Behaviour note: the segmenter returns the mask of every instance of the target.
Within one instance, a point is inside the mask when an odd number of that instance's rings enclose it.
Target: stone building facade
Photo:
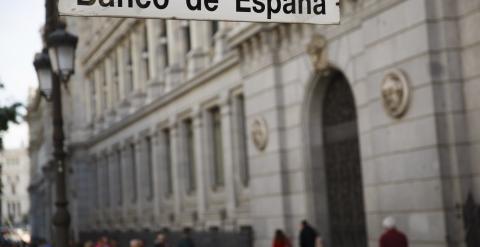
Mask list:
[[[15,148],[17,149],[12,149],[0,151],[1,181],[2,190],[1,207],[1,217],[2,225],[6,226],[25,227],[28,225],[28,215],[30,204],[27,189],[29,182],[29,172],[30,166],[29,157],[25,148]]]
[[[29,97],[27,108],[28,112],[26,119],[29,126],[29,143],[28,154],[30,158],[30,180],[28,188],[31,206],[30,211],[30,215],[31,237],[39,237],[50,240],[53,239],[53,234],[51,220],[53,216],[55,199],[55,189],[54,172],[52,163],[53,157],[53,149],[51,115],[50,104],[43,100],[38,91],[32,91]]]
[[[295,241],[300,220],[307,219],[318,228],[329,246],[375,246],[382,231],[381,222],[386,215],[394,215],[414,246],[478,246],[480,186],[480,101],[477,96],[480,91],[480,31],[475,27],[480,21],[480,2],[476,0],[347,0],[342,2],[342,24],[337,26],[318,26],[295,24],[272,24],[100,18],[67,18],[69,29],[80,36],[76,73],[70,82],[64,105],[71,177],[73,228],[77,237],[90,232],[125,232],[168,229],[178,231],[186,227],[201,231],[215,229],[225,232],[239,232],[243,229],[253,229],[254,246],[269,246],[275,229],[284,229]]]

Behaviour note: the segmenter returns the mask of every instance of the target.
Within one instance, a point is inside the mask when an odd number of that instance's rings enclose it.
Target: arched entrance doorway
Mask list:
[[[339,71],[333,70],[328,75],[316,79],[310,94],[307,116],[308,126],[308,135],[310,144],[310,176],[312,196],[312,211],[316,225],[326,240],[329,247],[367,247],[367,242],[360,154],[356,110],[353,94],[345,76]]]

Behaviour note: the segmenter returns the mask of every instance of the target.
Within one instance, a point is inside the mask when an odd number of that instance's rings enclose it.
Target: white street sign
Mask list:
[[[84,16],[132,17],[145,18],[180,19],[207,20],[262,22],[300,23],[323,24],[338,24],[340,21],[340,13],[339,0],[59,0],[59,11],[61,15]]]

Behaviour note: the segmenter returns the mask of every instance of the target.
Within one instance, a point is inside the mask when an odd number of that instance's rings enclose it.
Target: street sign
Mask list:
[[[338,24],[340,21],[340,13],[339,0],[59,0],[59,11],[61,15],[84,16],[125,17],[150,18],[175,19],[210,20],[260,22],[301,23],[320,24]]]

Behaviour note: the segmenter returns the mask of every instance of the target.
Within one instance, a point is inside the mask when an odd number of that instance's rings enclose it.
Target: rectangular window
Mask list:
[[[119,75],[119,61],[117,52],[115,50],[112,52],[111,61],[113,84],[113,100],[112,100],[115,105],[120,98],[120,94]]]
[[[132,55],[133,51],[132,46],[132,42],[130,37],[128,37],[126,43],[124,54],[125,54],[125,61],[126,65],[125,70],[126,70],[125,77],[125,95],[127,95],[132,92],[133,88],[133,57]]]
[[[99,156],[94,162],[94,167],[93,172],[95,176],[94,183],[93,192],[95,192],[91,194],[95,195],[95,204],[97,208],[100,208],[101,204],[101,202],[102,192],[100,188],[101,186],[101,170],[99,166],[101,165],[100,158]]]
[[[135,144],[131,143],[133,144],[130,144],[130,152],[131,158],[130,156],[131,162],[131,171],[132,191],[131,198],[132,202],[136,202],[137,200],[137,168],[136,155]]]
[[[172,153],[171,143],[170,130],[166,128],[163,132],[164,145],[165,165],[165,170],[166,188],[165,192],[167,197],[171,197],[173,194],[173,179],[172,170],[173,172],[172,163],[172,156],[171,151]]]
[[[103,197],[104,203],[105,208],[110,206],[110,183],[109,164],[111,160],[110,159],[109,155],[107,154],[104,158],[104,162],[105,162],[103,166],[102,182],[103,182],[104,193]]]
[[[145,79],[149,80],[151,76],[150,69],[149,64],[150,66],[149,54],[149,50],[148,33],[148,29],[146,24],[144,25],[143,26],[143,31],[142,29],[143,34],[142,55],[142,60],[144,61],[143,68],[144,66]]]
[[[101,88],[102,94],[99,96],[101,96],[102,112],[105,113],[107,108],[108,108],[108,92],[109,94],[107,77],[108,69],[107,71],[105,62],[101,65],[100,69],[101,77]]]
[[[196,171],[195,164],[195,150],[194,146],[195,146],[193,123],[191,119],[188,119],[184,121],[185,136],[186,148],[186,176],[187,180],[186,182],[187,188],[187,192],[190,193],[194,193],[196,189],[196,179],[195,175]]]
[[[210,24],[210,35],[211,45],[213,46],[215,42],[215,37],[219,29],[219,21],[211,21]]]
[[[224,186],[224,165],[223,148],[221,116],[220,107],[215,107],[210,110],[210,114],[212,126],[212,134],[211,138],[213,142],[213,165],[212,169],[213,181],[213,185],[214,189]]]
[[[93,73],[89,76],[90,80],[90,95],[91,99],[90,103],[92,120],[94,120],[96,116],[97,112],[97,106],[96,83],[95,78]]]
[[[152,200],[153,198],[153,150],[153,145],[151,137],[147,136],[145,140],[146,141],[147,159],[147,173],[148,179],[147,184],[148,182],[146,197],[147,195],[147,200]]]
[[[183,21],[182,24],[182,29],[184,37],[185,47],[185,51],[187,55],[191,50],[192,48],[191,29],[190,26],[190,22],[188,21]]]
[[[238,146],[240,178],[243,186],[248,187],[250,179],[249,175],[250,171],[247,150],[247,139],[248,139],[246,127],[246,118],[244,96],[239,94],[235,99],[236,105],[236,118],[238,129]]]
[[[164,19],[163,21],[162,19],[161,24],[160,41],[162,49],[162,51],[164,62],[164,66],[167,67],[169,66],[168,42],[167,22]]]

